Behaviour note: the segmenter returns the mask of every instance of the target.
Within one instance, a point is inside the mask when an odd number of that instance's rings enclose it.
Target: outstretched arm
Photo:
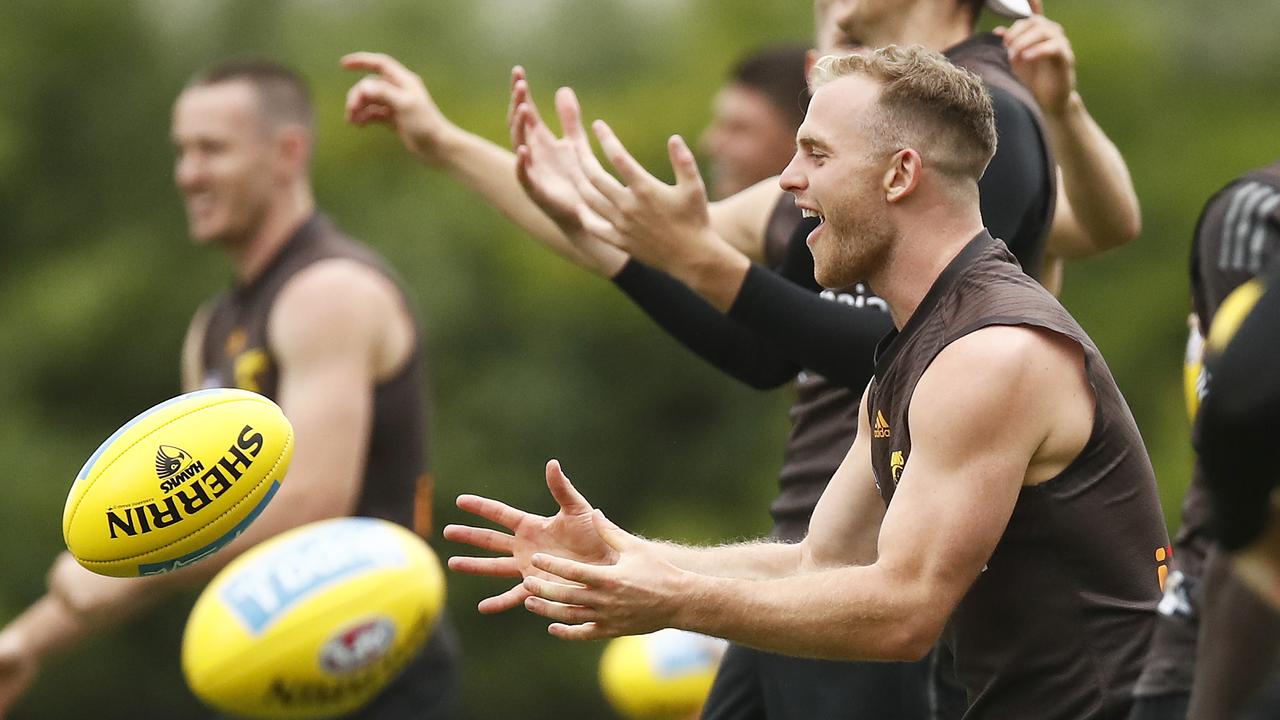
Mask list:
[[[1059,196],[1048,247],[1049,255],[1069,258],[1086,257],[1124,244],[1137,237],[1141,229],[1140,208],[1127,166],[1119,151],[1090,115],[1076,86],[1075,56],[1061,25],[1046,18],[1040,0],[1031,0],[1035,14],[997,32],[1003,36],[1015,74],[1033,93],[1045,117],[1050,140],[1060,171]]]
[[[626,534],[610,522],[572,485],[555,459],[546,465],[546,484],[559,509],[553,516],[543,516],[517,509],[499,501],[472,495],[458,496],[458,507],[499,526],[504,530],[464,525],[448,525],[443,530],[445,539],[499,554],[495,557],[455,556],[447,561],[451,570],[475,575],[514,579],[517,583],[507,591],[481,601],[478,607],[482,613],[496,613],[521,605],[530,595],[521,580],[530,576],[548,576],[533,566],[532,557],[538,553],[548,553],[590,564],[608,564],[616,562],[617,554],[600,535],[597,527],[607,527],[618,533]],[[636,538],[627,535],[677,566],[700,572],[750,577],[786,574],[797,569],[801,556],[801,546],[772,543],[751,543],[710,548],[692,548]]]
[[[388,55],[368,52],[355,52],[342,57],[343,68],[371,73],[352,86],[347,95],[346,114],[348,122],[358,126],[382,122],[393,128],[408,151],[427,165],[441,169],[553,251],[588,269],[607,276],[617,272],[624,260],[615,255],[614,263],[582,253],[521,189],[515,174],[515,156],[510,151],[451,122],[438,108],[421,77]],[[512,74],[513,90],[520,90],[525,81],[523,68],[516,67]]]
[[[806,544],[808,563],[796,574],[763,580],[731,579],[684,571],[612,527],[599,524],[597,529],[619,556],[612,565],[589,565],[547,554],[534,555],[533,565],[556,578],[526,577],[525,586],[532,594],[525,607],[555,621],[548,631],[564,639],[586,639],[647,632],[667,625],[723,637],[746,645],[793,655],[842,659],[916,659],[929,651],[951,612],[983,568],[1000,539],[1024,482],[1064,467],[1087,437],[1089,403],[1078,346],[1070,350],[1030,329],[990,327],[951,344],[936,359],[918,385],[910,409],[914,446],[880,527],[874,555],[850,556],[847,547],[859,548],[870,519],[854,499],[875,497],[865,440],[860,438],[818,506]],[[1014,421],[999,443],[979,442],[969,417],[998,413]],[[1069,411],[1086,430],[1081,437],[1061,437],[1056,422]]]

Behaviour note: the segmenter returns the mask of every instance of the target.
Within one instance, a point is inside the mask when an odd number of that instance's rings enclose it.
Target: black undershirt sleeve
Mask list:
[[[893,325],[887,313],[873,307],[860,308],[821,298],[813,273],[812,257],[803,239],[816,225],[816,221],[801,222],[790,242],[779,274],[753,264],[727,317],[680,282],[662,272],[631,259],[613,281],[661,327],[696,354],[737,379],[757,389],[773,388],[791,379],[802,368],[813,370],[856,392],[862,392],[871,376],[875,345]]]
[[[720,312],[687,286],[663,272],[632,259],[614,278],[614,283],[653,320],[679,342],[717,368],[756,389],[768,389],[780,386],[793,378],[800,369],[797,364],[783,355],[766,339]]]
[[[779,273],[775,274],[755,265],[751,267],[729,312],[730,317],[768,337],[787,350],[788,356],[806,368],[815,371],[835,383],[860,393],[872,376],[875,345],[893,327],[889,314],[873,306],[859,307],[819,297],[821,289],[814,278],[813,257],[803,239],[817,225],[813,220],[800,224],[788,247],[788,251]]]

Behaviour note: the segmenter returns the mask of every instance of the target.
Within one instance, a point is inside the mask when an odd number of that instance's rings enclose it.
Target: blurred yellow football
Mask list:
[[[223,569],[199,597],[188,620],[182,642],[182,666],[189,687],[203,701],[224,713],[253,718],[317,718],[351,713],[372,699],[415,656],[433,629],[444,599],[444,576],[436,556],[420,537],[400,526],[373,518],[340,518],[303,525],[256,546]]]
[[[694,717],[707,698],[721,658],[727,645],[723,640],[675,629],[666,629],[645,635],[621,637],[611,641],[606,647],[600,663],[600,682],[606,698],[618,713],[631,720],[674,720]]]
[[[63,513],[63,535],[68,549],[81,565],[99,574],[123,577],[157,574],[194,563],[231,542],[254,520],[274,495],[288,467],[293,451],[293,428],[277,405],[258,394],[236,389],[211,389],[185,394],[155,406],[124,424],[93,453],[74,480]]]

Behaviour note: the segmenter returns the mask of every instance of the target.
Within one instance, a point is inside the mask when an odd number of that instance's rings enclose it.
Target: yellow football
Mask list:
[[[81,565],[99,574],[121,577],[157,574],[199,561],[232,541],[254,520],[274,495],[288,467],[293,449],[293,428],[278,406],[265,397],[241,389],[209,389],[181,395],[145,411],[117,430],[89,458],[74,481],[64,509],[63,534],[68,549]]]
[[[619,714],[632,720],[681,720],[695,716],[707,698],[727,642],[719,639],[675,629],[665,629],[646,635],[620,637],[611,641],[606,647],[600,663],[600,682],[606,698]]]
[[[371,700],[416,655],[434,626],[444,600],[444,576],[434,552],[414,533],[390,522],[369,518],[340,518],[308,524],[282,534],[251,549],[221,571],[199,597],[188,620],[182,642],[182,666],[188,684],[197,697],[222,712],[250,718],[317,718],[349,713]]]

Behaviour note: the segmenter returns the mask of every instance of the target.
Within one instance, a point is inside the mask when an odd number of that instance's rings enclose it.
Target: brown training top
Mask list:
[[[278,293],[292,277],[314,263],[330,259],[348,259],[364,264],[399,284],[397,276],[375,252],[343,235],[323,216],[315,215],[300,227],[258,276],[246,284],[237,284],[208,303],[210,310],[203,338],[201,357],[204,387],[239,387],[276,399],[279,379],[278,362],[268,340],[267,321]],[[425,462],[426,429],[423,362],[420,344],[415,337],[414,350],[398,373],[374,387],[372,425],[360,491],[354,515],[383,518],[425,534],[430,534],[430,485]],[[407,310],[410,304],[401,290]]]
[[[868,394],[872,472],[888,505],[912,451],[908,412],[915,386],[938,353],[950,343],[978,329],[993,325],[1025,325],[1048,329],[1080,344],[1095,402],[1092,434],[1077,458],[1056,478],[1021,490],[1006,528],[985,568],[954,611],[943,638],[955,656],[955,670],[971,701],[965,718],[1034,718],[1041,720],[1121,719],[1126,716],[1148,643],[1160,594],[1159,555],[1168,543],[1152,468],[1133,418],[1096,346],[1058,301],[1018,267],[1004,245],[983,231],[950,262],[901,331],[890,332],[877,350],[876,371]],[[998,443],[1002,417],[974,418],[984,437]],[[947,477],[913,478],[915,482],[947,482]]]

